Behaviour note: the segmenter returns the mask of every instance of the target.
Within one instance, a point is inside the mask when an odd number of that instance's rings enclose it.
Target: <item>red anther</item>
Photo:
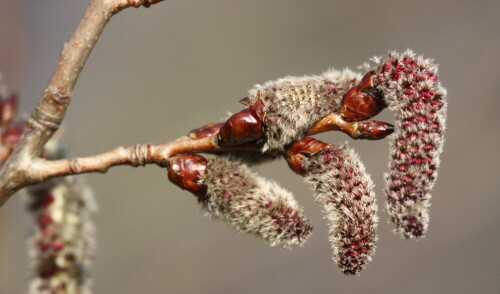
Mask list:
[[[376,115],[386,107],[386,105],[382,97],[382,93],[375,89],[372,76],[374,73],[371,71],[366,74],[358,85],[351,88],[344,94],[339,111],[343,119],[347,121],[359,121],[368,119]]]
[[[41,265],[40,263],[39,268],[37,271],[42,279],[47,279],[53,276],[62,270],[60,267],[58,267],[56,263],[54,258],[49,258],[51,259],[45,260]]]
[[[0,117],[0,125],[5,126],[6,126],[11,123],[15,116],[17,110],[18,100],[17,95],[15,94],[11,94],[7,99],[2,101],[1,103],[3,104],[0,110],[1,110]]]
[[[40,231],[40,234],[42,238],[46,238],[50,236],[52,233],[53,232],[49,229],[44,229]]]
[[[264,106],[261,99],[259,97],[254,104],[231,116],[220,128],[218,138],[221,145],[237,145],[252,141],[261,137],[263,133],[263,123],[265,114],[264,110]],[[258,94],[260,97],[260,92]]]
[[[54,202],[55,198],[54,194],[50,193],[47,194],[39,195],[33,198],[33,202],[30,204],[29,209],[34,210],[41,209],[39,208],[44,208],[48,206],[52,203]]]
[[[167,162],[168,176],[169,180],[181,188],[189,191],[195,194],[195,195],[204,196],[206,192],[206,186],[202,182],[204,176],[206,171],[208,161],[204,157],[191,154],[182,154],[170,158]]]
[[[303,163],[304,159],[311,157],[322,151],[327,150],[331,147],[329,144],[323,142],[310,137],[308,137],[297,141],[293,142],[283,155],[287,162],[290,168],[296,173],[300,175],[304,175],[306,171],[304,170]]]
[[[50,244],[46,242],[41,241],[37,243],[38,247],[38,249],[42,252],[44,252],[48,250],[50,246]]]
[[[380,121],[363,121],[358,123],[357,127],[352,136],[355,139],[360,139],[377,140],[382,139],[394,132],[394,126],[388,123]]]
[[[15,124],[16,125],[11,126],[3,133],[1,138],[4,145],[10,149],[13,149],[21,137],[23,133],[26,123],[26,121],[21,121]]]
[[[215,123],[213,124],[208,124],[202,127],[195,129],[194,129],[189,132],[188,136],[193,139],[199,139],[212,136],[216,134],[224,124],[222,123]]]
[[[60,241],[53,241],[50,245],[54,251],[59,251],[63,249],[65,245],[64,242]]]
[[[46,227],[53,222],[53,220],[51,216],[47,215],[42,215],[39,220],[39,224],[42,228]]]

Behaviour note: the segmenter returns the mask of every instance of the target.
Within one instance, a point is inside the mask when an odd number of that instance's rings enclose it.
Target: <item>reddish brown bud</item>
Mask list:
[[[285,158],[290,168],[296,173],[300,175],[304,175],[305,171],[303,167],[303,164],[306,159],[311,157],[320,152],[329,149],[330,145],[323,142],[310,137],[308,137],[301,140],[293,142],[283,155]]]
[[[182,154],[169,158],[167,163],[168,175],[169,180],[181,188],[189,191],[197,195],[204,196],[206,192],[206,186],[202,182],[204,176],[206,171],[208,161],[204,157],[191,154]]]
[[[344,94],[339,112],[344,120],[349,121],[359,121],[368,119],[380,113],[386,106],[381,93],[374,87],[372,76],[374,72],[368,72],[357,86],[351,88]]]
[[[5,126],[6,126],[11,123],[16,114],[18,102],[18,99],[16,94],[11,94],[7,99],[0,102],[2,106],[1,108],[0,106],[0,125]]]
[[[199,139],[212,136],[216,134],[220,129],[223,125],[223,123],[215,123],[213,124],[208,124],[202,127],[194,129],[189,132],[188,136],[193,139]]]
[[[357,127],[352,136],[355,139],[360,139],[377,140],[382,139],[394,132],[394,126],[388,123],[380,121],[362,121],[357,123]]]
[[[233,115],[221,126],[218,137],[219,141],[222,145],[237,145],[252,141],[261,137],[263,133],[264,108],[262,101],[259,97],[254,104]]]
[[[154,4],[155,4],[164,0],[128,0],[129,5],[133,6],[137,8],[141,6],[141,5],[147,8]]]
[[[21,137],[23,133],[25,125],[26,125],[26,121],[21,121],[15,124],[16,125],[11,126],[3,133],[1,138],[3,143],[7,148],[12,149],[13,149]]]

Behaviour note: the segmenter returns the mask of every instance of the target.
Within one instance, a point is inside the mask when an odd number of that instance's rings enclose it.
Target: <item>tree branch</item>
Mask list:
[[[112,16],[121,10],[131,6],[138,7],[142,5],[147,7],[163,0],[92,0],[69,42],[64,45],[61,54],[48,85],[31,116],[26,126],[23,136],[10,156],[0,170],[0,206],[6,201],[8,197],[21,188],[40,181],[39,175],[30,171],[34,159],[39,157],[45,145],[59,127],[63,119],[71,98],[72,92],[78,77],[90,53],[101,34],[105,26]]]
[[[94,172],[99,172],[104,173],[111,167],[119,165],[142,166],[153,163],[158,165],[164,167],[168,158],[175,155],[183,153],[215,153],[231,151],[251,151],[260,152],[261,147],[252,142],[244,144],[232,146],[220,146],[217,144],[216,135],[202,138],[198,138],[182,137],[172,142],[156,145],[152,144],[140,145],[126,148],[122,147],[118,147],[111,151],[97,155],[88,157],[56,160],[47,160],[40,158],[33,160],[30,167],[30,172],[33,178],[43,181],[54,177]],[[310,129],[304,136],[308,136],[332,130],[339,130],[344,132],[354,138],[362,138],[359,131],[361,123],[371,123],[371,121],[357,122],[348,122],[344,120],[336,113],[332,113],[321,120]],[[378,137],[368,137],[371,139],[381,139]],[[386,130],[385,135],[389,134],[392,130],[390,132]],[[367,132],[363,138],[367,138]]]
[[[214,142],[214,137],[208,137],[200,139],[191,139],[187,137],[183,137],[175,141],[159,145],[148,144],[144,145],[138,145],[126,148],[122,147],[118,147],[111,151],[94,156],[79,158],[55,160],[36,159],[32,165],[32,172],[37,174],[37,178],[44,180],[55,177],[60,176],[70,175],[93,172],[106,172],[110,167],[120,165],[143,166],[147,164],[154,163],[161,166],[165,166],[167,157],[182,153],[190,153],[205,152],[212,153],[224,151]]]
[[[196,138],[183,137],[175,141],[161,145],[139,145],[127,148],[119,147],[114,150],[98,155],[89,157],[49,161],[40,157],[45,145],[59,127],[63,119],[71,98],[72,92],[78,77],[90,53],[110,18],[119,11],[128,7],[150,6],[163,0],[92,0],[75,32],[68,43],[64,45],[61,55],[50,81],[40,100],[27,124],[23,135],[10,156],[0,170],[0,207],[13,193],[22,188],[54,177],[93,172],[105,172],[112,166],[121,165],[142,166],[151,162],[163,167],[170,156],[181,153],[194,153],[205,152],[212,153],[230,151],[260,151],[262,148],[253,142],[234,146],[219,146],[215,136],[195,139]],[[346,133],[355,139],[381,139],[394,131],[391,125],[383,122],[373,121],[350,122],[345,120],[342,114],[332,113],[321,120],[303,135],[308,136],[331,130],[338,130]]]

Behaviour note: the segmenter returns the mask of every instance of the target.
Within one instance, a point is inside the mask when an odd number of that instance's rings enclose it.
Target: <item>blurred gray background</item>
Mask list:
[[[201,1],[168,0],[148,9],[127,9],[112,19],[91,55],[76,87],[72,104],[67,114],[65,140],[74,154],[82,156],[104,152],[117,146],[151,142],[161,143],[174,139],[203,124],[218,121],[229,111],[235,112],[243,107],[236,102],[255,84],[289,75],[318,74],[329,68],[357,67],[372,56],[385,54],[389,49],[403,50],[408,47],[425,56],[435,58],[440,65],[440,76],[449,93],[448,127],[440,174],[433,193],[429,235],[419,242],[403,240],[393,234],[384,207],[383,176],[388,160],[388,141],[353,142],[377,186],[381,222],[379,228],[380,239],[374,260],[359,277],[342,277],[331,259],[326,224],[306,185],[280,160],[258,168],[259,172],[280,182],[294,193],[315,225],[315,232],[305,247],[287,251],[269,247],[253,236],[239,234],[223,223],[211,221],[200,213],[194,197],[169,183],[164,171],[154,166],[144,168],[116,167],[104,175],[88,175],[101,209],[94,217],[98,230],[99,249],[93,272],[96,293],[496,293],[500,293],[499,147],[499,28],[500,1]],[[29,113],[45,87],[63,44],[70,37],[86,7],[87,0],[0,0],[0,69],[11,89],[20,91],[22,112]],[[25,240],[32,222],[20,197],[13,197],[0,211],[0,294],[25,293],[29,276]],[[319,136],[323,140],[338,144],[348,139],[344,134],[330,133]],[[379,118],[392,121],[392,114],[386,110]]]

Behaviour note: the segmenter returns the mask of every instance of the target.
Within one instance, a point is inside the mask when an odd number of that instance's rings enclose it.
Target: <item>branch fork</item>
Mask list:
[[[254,151],[259,152],[263,149],[258,140],[264,134],[259,131],[266,128],[266,120],[260,92],[257,93],[257,99],[251,106],[247,100],[247,107],[222,124],[215,124],[211,130],[217,136],[194,137],[190,135],[165,144],[148,144],[129,147],[118,147],[114,150],[90,157],[54,160],[48,160],[41,157],[45,145],[58,129],[64,117],[67,108],[71,100],[72,92],[78,77],[92,49],[110,18],[119,11],[128,7],[150,6],[162,0],[92,0],[85,14],[71,39],[64,47],[51,79],[39,102],[26,125],[24,133],[10,156],[0,169],[0,206],[14,193],[20,189],[55,177],[94,172],[106,172],[110,167],[118,165],[142,166],[153,163],[165,168],[168,157],[182,153],[213,153],[233,151]],[[381,139],[393,131],[392,125],[382,122],[362,120],[377,114],[384,106],[373,102],[380,98],[363,91],[373,86],[370,72],[361,80],[360,84],[349,90],[342,102],[346,107],[342,107],[338,113],[332,113],[320,120],[302,135],[309,136],[330,130],[339,130],[356,139]],[[281,150],[267,150],[268,153],[275,154]],[[247,121],[255,121],[256,125],[248,125]]]

